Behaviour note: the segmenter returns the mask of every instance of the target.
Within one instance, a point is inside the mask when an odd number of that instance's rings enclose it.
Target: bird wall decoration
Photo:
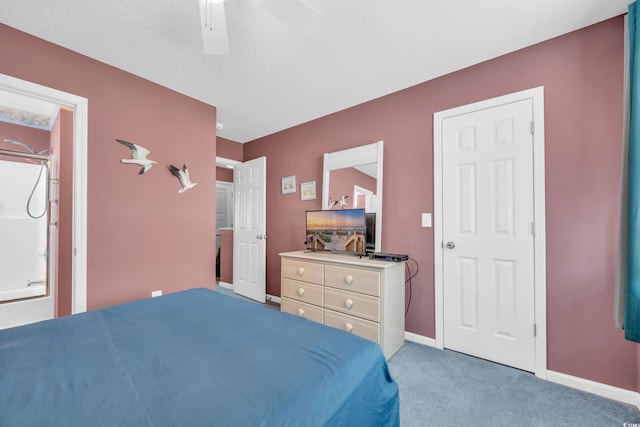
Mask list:
[[[130,164],[136,164],[142,167],[138,174],[143,174],[151,168],[153,164],[157,164],[157,162],[149,159],[147,157],[150,153],[150,151],[144,147],[120,139],[116,139],[116,141],[132,150],[132,155],[131,159],[121,159],[121,163]]]
[[[183,193],[197,185],[197,183],[191,182],[188,169],[184,164],[182,170],[170,164],[168,167],[172,174],[178,178],[183,188],[177,191],[180,193]]]
[[[332,209],[336,204],[342,208],[348,207],[348,203],[345,201],[347,200],[349,196],[347,195],[342,195],[340,199],[338,200],[333,200],[330,196],[328,204],[328,209]]]

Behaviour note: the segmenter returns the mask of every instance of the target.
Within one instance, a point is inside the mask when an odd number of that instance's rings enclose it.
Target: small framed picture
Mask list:
[[[315,180],[310,182],[305,182],[300,184],[301,188],[301,200],[315,200],[316,198],[316,184]]]
[[[281,180],[282,190],[282,194],[286,194],[295,193],[296,191],[296,183],[295,176],[290,176],[286,177],[283,177]]]

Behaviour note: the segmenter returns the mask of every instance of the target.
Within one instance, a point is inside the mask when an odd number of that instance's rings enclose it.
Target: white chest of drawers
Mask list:
[[[281,253],[281,311],[300,316],[319,323],[345,330],[380,344],[387,360],[404,345],[405,263],[400,263],[372,260],[355,256],[329,253],[297,251]]]

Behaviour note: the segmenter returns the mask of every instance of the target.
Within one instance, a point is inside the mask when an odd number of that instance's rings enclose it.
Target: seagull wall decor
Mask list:
[[[197,185],[197,183],[192,183],[190,179],[189,172],[185,164],[182,169],[180,169],[170,164],[168,167],[172,174],[178,178],[183,188],[177,191],[180,193],[183,193]]]
[[[347,200],[349,196],[347,195],[342,195],[340,199],[338,200],[333,200],[331,196],[329,199],[328,205],[328,209],[332,209],[336,204],[342,208],[348,207],[348,204],[346,200]]]
[[[136,164],[142,167],[139,172],[139,174],[143,174],[151,168],[153,164],[157,164],[157,162],[149,159],[147,157],[150,153],[150,151],[142,146],[125,141],[124,140],[116,139],[119,143],[126,146],[132,150],[132,155],[131,159],[121,159],[121,163],[132,164]]]

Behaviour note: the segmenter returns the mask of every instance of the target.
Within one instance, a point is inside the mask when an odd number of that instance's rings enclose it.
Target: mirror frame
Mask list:
[[[323,179],[322,202],[322,209],[329,209],[329,194],[330,172],[335,170],[369,164],[376,163],[377,166],[376,175],[377,184],[376,189],[376,201],[374,205],[374,210],[376,214],[375,252],[381,252],[382,240],[382,228],[383,184],[383,141],[379,141],[374,143],[330,153],[325,153],[323,161]]]

